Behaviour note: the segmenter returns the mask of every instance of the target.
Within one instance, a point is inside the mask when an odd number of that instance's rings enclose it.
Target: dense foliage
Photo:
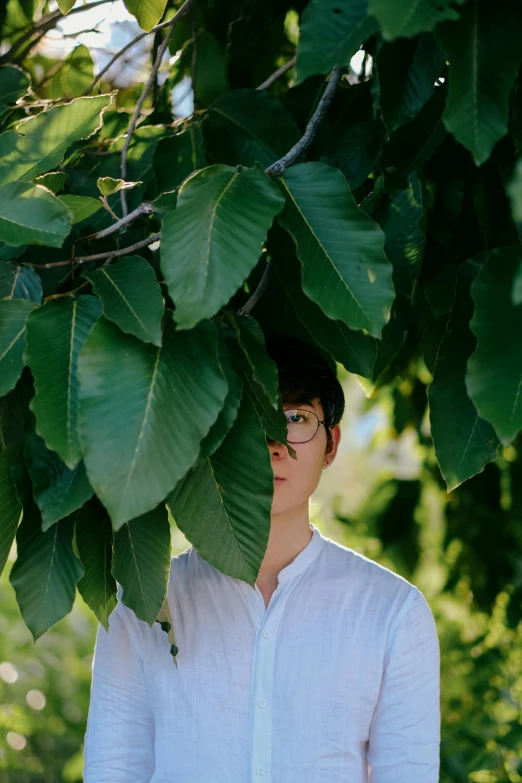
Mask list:
[[[11,0],[1,9],[0,132],[0,570],[16,539],[17,558],[9,575],[20,611],[35,640],[70,612],[77,589],[105,628],[121,583],[124,602],[150,625],[162,617],[171,549],[167,507],[186,536],[217,569],[253,584],[266,548],[274,481],[265,436],[287,442],[275,367],[265,351],[264,335],[277,330],[296,335],[358,377],[370,400],[391,388],[396,431],[413,425],[428,443],[425,470],[446,491],[449,538],[457,541],[451,578],[467,577],[477,607],[488,613],[510,591],[506,623],[516,633],[522,605],[519,433],[522,428],[522,255],[517,221],[522,220],[522,173],[516,162],[522,142],[520,78],[522,11],[516,0],[443,2],[233,0],[187,1],[181,8],[163,0],[125,3],[151,40],[152,66],[144,81],[117,90],[105,75],[95,81],[90,49],[80,44],[62,62],[39,53],[38,42],[67,13],[80,13],[70,0],[60,0],[58,11],[37,0]],[[413,519],[420,488],[407,484],[379,521],[378,536],[413,569],[420,551]],[[194,95],[194,112],[175,120],[171,90],[189,75]],[[360,49],[360,75],[349,63]],[[521,780],[516,770],[494,780]]]

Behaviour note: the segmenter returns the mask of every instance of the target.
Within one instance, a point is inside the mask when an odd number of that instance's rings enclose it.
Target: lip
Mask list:
[[[274,481],[278,481],[282,482],[286,480],[285,478],[275,476],[274,479]]]

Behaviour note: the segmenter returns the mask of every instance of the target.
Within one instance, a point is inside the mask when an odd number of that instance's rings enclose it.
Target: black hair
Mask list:
[[[335,362],[329,361],[311,344],[295,337],[280,333],[272,333],[265,336],[265,344],[267,352],[277,365],[281,397],[286,404],[304,404],[313,405],[313,400],[318,398],[323,408],[328,452],[332,440],[330,429],[340,422],[344,412],[345,402],[343,389],[337,377]]]

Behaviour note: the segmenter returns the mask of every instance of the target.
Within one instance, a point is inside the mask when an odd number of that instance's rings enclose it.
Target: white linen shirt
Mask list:
[[[440,672],[439,644],[433,615],[422,593],[406,580],[356,552],[329,539],[311,523],[312,540],[281,573],[267,608],[259,587],[225,575],[206,562],[193,546],[172,558],[167,596],[179,649],[176,668],[166,633],[157,621],[152,628],[121,602],[121,585],[108,632],[99,623],[94,654],[90,703],[84,747],[84,783],[413,783],[436,783],[439,778],[440,716],[439,696]]]

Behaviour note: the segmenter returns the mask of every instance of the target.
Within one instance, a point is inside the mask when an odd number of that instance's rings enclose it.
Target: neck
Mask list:
[[[293,561],[301,551],[305,548],[312,538],[312,530],[309,520],[309,505],[308,500],[304,503],[280,514],[273,514],[271,520],[271,527],[267,549],[256,581],[260,588],[265,587],[276,586],[279,572]]]

